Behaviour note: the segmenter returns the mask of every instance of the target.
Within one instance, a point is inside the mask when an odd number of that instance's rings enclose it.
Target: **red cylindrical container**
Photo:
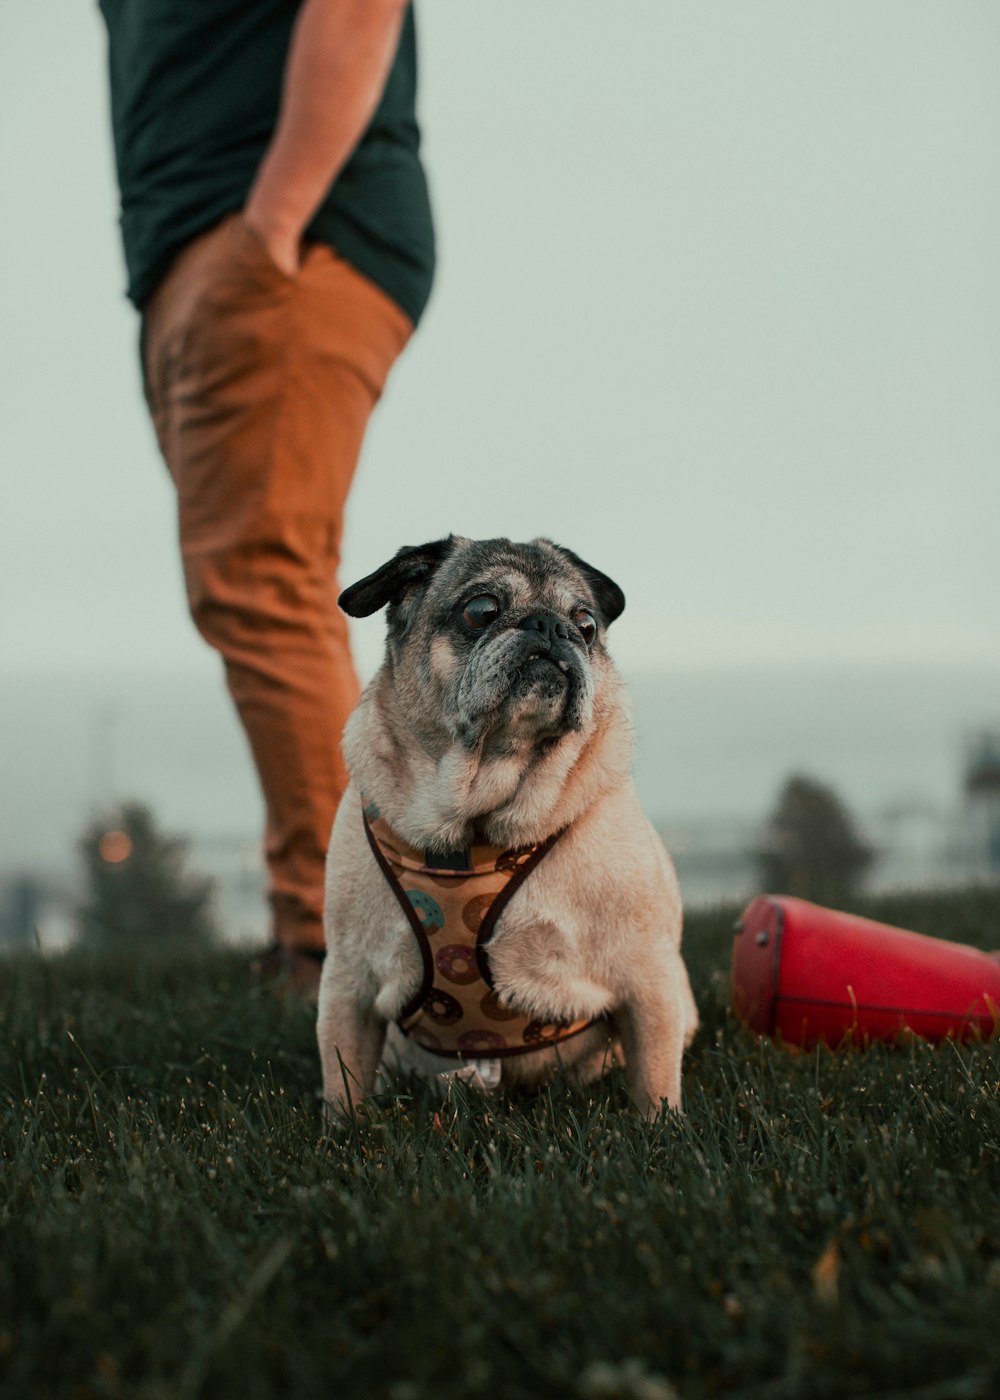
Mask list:
[[[992,1036],[1000,1022],[1000,956],[828,909],[792,897],[764,895],[752,901],[737,924],[732,969],[732,1003],[734,1011],[753,1030],[801,1047],[823,1041],[837,1047],[849,1036],[854,1044],[870,1039],[892,1040],[904,1029],[933,1041],[948,1037]]]

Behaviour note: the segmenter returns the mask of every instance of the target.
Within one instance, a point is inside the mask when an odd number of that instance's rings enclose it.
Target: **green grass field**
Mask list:
[[[632,1117],[618,1077],[588,1093],[563,1087],[514,1104],[459,1093],[440,1107],[422,1094],[380,1105],[342,1142],[323,1135],[312,1019],[250,986],[244,961],[230,954],[113,963],[76,953],[48,961],[24,956],[0,961],[2,1176],[0,1192],[0,1392],[6,1397],[390,1397],[635,1397],[913,1397],[961,1400],[1000,1392],[1000,1045],[875,1047],[865,1051],[797,1055],[754,1040],[727,1015],[731,909],[690,918],[685,947],[704,1022],[685,1067],[686,1118],[646,1125]],[[1000,945],[1000,891],[870,902],[859,911],[987,947]]]

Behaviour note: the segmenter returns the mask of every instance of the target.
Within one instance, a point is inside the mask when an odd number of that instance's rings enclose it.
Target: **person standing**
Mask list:
[[[308,992],[315,987],[323,954],[322,905],[325,852],[339,798],[346,784],[339,736],[359,692],[344,617],[335,604],[343,514],[366,425],[389,373],[426,307],[434,271],[434,234],[416,116],[416,42],[412,7],[399,0],[99,0],[108,31],[112,125],[130,298],[141,314],[141,350],[145,392],[159,444],[177,490],[180,546],[188,605],[200,633],[223,657],[227,684],[246,732],[264,795],[273,948],[266,962]]]

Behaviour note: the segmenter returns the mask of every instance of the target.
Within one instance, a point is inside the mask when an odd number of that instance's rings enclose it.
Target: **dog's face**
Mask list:
[[[550,745],[570,733],[591,728],[595,696],[612,667],[604,647],[605,630],[624,608],[624,595],[612,580],[568,551],[542,538],[523,545],[503,539],[476,542],[453,536],[444,540],[400,550],[394,558],[341,595],[340,605],[350,616],[366,616],[388,605],[387,665],[409,722],[432,753],[458,741],[464,748],[498,752],[517,744]]]

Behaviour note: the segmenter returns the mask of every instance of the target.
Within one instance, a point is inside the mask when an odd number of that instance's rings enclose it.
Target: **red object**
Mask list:
[[[855,1045],[869,1039],[892,1040],[904,1029],[930,1040],[991,1036],[1000,1024],[1000,956],[825,908],[794,897],[759,896],[747,907],[737,925],[732,966],[732,1003],[734,1011],[752,1030],[800,1047],[822,1042],[836,1047],[849,1038]]]

